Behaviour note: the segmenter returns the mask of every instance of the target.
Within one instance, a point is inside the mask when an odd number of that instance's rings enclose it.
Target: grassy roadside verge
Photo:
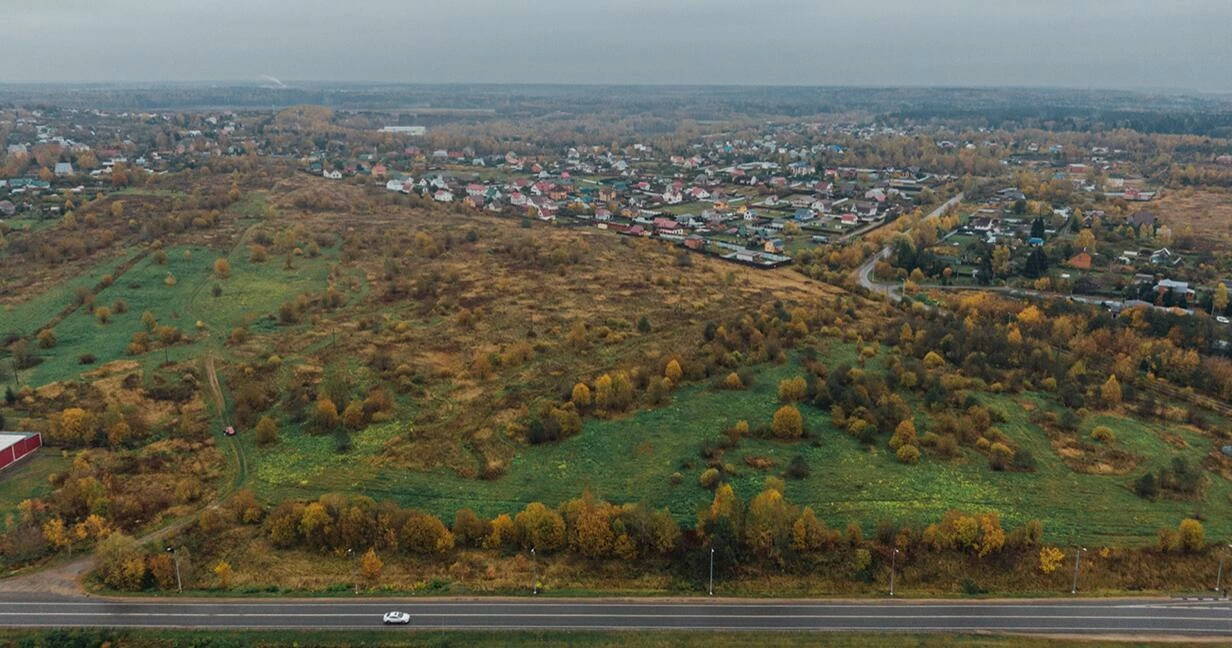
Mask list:
[[[211,648],[286,646],[333,648],[360,646],[398,647],[493,646],[533,646],[642,647],[665,646],[719,648],[733,648],[753,645],[854,647],[883,646],[929,648],[967,647],[1008,648],[1046,648],[1167,645],[1171,646],[1200,645],[1195,643],[1137,641],[1123,642],[1105,639],[1053,638],[975,634],[918,634],[822,633],[709,632],[569,631],[451,631],[408,632],[396,630],[342,631],[305,630],[301,631],[267,630],[202,631],[161,629],[139,630],[82,629],[78,630],[0,630],[0,646],[86,646],[109,645],[115,648],[166,648],[182,646],[207,646]]]

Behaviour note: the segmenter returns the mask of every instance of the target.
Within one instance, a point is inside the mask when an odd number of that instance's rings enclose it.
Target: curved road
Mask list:
[[[859,283],[871,292],[884,295],[896,302],[901,301],[903,297],[898,290],[897,283],[882,284],[873,280],[872,274],[877,261],[889,258],[891,251],[891,246],[887,245],[863,263],[857,270],[857,276]],[[940,205],[923,217],[920,222],[936,218],[946,213],[963,200],[964,194],[961,192]]]
[[[284,601],[187,599],[172,602],[145,599],[0,598],[0,626],[17,627],[118,627],[355,629],[381,627],[381,614],[394,609],[412,614],[411,629],[591,629],[866,631],[873,632],[994,632],[1160,636],[1174,635],[1232,637],[1232,606],[1227,601],[1127,600],[1092,600],[917,602],[888,601],[850,602],[697,600],[440,599],[382,600],[326,599]]]

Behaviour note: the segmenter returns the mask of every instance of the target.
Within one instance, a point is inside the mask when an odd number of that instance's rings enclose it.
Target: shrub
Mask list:
[[[898,448],[896,454],[897,458],[900,463],[911,465],[917,464],[919,460],[920,454],[919,450],[915,446],[909,445],[903,445]]]
[[[1178,530],[1179,534],[1179,543],[1182,550],[1188,553],[1198,552],[1205,547],[1205,537],[1203,525],[1196,519],[1189,518],[1182,521],[1179,526]]]
[[[1061,565],[1065,554],[1059,549],[1055,547],[1041,547],[1039,554],[1039,567],[1041,572],[1045,574],[1050,574],[1056,571]]]
[[[699,475],[699,485],[703,488],[708,489],[712,489],[718,485],[721,476],[719,471],[714,468],[708,468]]]
[[[1147,472],[1135,481],[1134,488],[1136,494],[1145,499],[1152,500],[1159,495],[1159,487],[1153,472]]]
[[[795,455],[791,460],[785,472],[785,476],[791,479],[800,480],[807,478],[810,474],[810,470],[806,461],[802,455]]]
[[[743,384],[739,375],[735,372],[731,372],[726,377],[722,383],[722,387],[725,389],[734,390],[738,390],[742,388]]]
[[[255,435],[257,443],[261,445],[269,445],[277,442],[278,438],[278,427],[275,421],[268,416],[262,416],[255,427]]]
[[[778,396],[781,403],[788,404],[803,401],[807,393],[807,385],[803,377],[799,377],[781,380],[778,387]]]
[[[771,427],[772,434],[776,437],[782,439],[797,439],[803,435],[803,419],[798,409],[790,405],[784,405],[777,410],[773,416]]]
[[[1001,471],[1009,467],[1013,457],[1013,452],[1006,444],[999,443],[992,443],[989,448],[989,463],[993,470]]]
[[[50,329],[44,329],[38,333],[36,337],[39,347],[42,348],[47,349],[55,347],[58,342],[58,339],[54,332]]]
[[[96,358],[94,354],[89,353],[85,353],[78,357],[79,364],[86,365],[94,364],[96,362]]]
[[[1090,438],[1095,441],[1106,444],[1113,444],[1116,440],[1115,432],[1111,428],[1101,425],[1094,428],[1090,434]]]

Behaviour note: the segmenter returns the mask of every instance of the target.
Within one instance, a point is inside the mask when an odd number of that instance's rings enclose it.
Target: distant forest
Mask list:
[[[835,115],[896,125],[951,123],[956,126],[999,128],[1027,127],[1051,130],[1080,131],[1127,128],[1146,133],[1190,134],[1215,137],[1232,137],[1232,95],[1030,88],[914,88],[767,86],[615,86],[470,84],[444,85],[296,82],[283,87],[242,84],[0,84],[0,106],[46,106],[148,111],[210,108],[275,109],[302,104],[317,104],[339,110],[404,111],[436,116],[453,111],[482,111],[505,118],[611,111],[705,121],[737,117],[802,118]]]

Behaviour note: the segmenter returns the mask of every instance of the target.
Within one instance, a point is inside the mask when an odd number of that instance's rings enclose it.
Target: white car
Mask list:
[[[383,622],[386,624],[409,624],[412,616],[408,613],[395,611],[389,611],[383,617]]]
[[[1232,320],[1225,316],[1216,316],[1216,321],[1221,324],[1229,324]]]

